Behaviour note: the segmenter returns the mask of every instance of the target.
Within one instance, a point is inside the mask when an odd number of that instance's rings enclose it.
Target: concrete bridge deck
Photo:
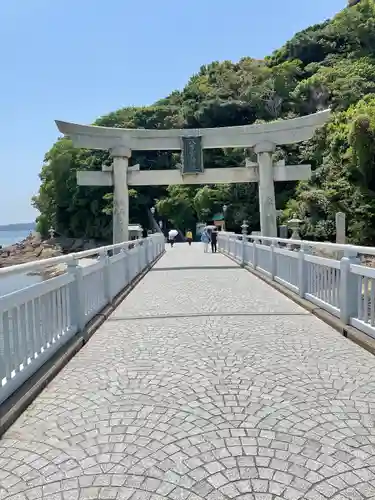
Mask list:
[[[375,499],[375,359],[300,307],[222,255],[204,254],[200,246],[175,245],[155,266],[79,353],[43,392],[0,441],[0,499],[25,500],[76,500],[81,499],[172,500],[276,500]]]

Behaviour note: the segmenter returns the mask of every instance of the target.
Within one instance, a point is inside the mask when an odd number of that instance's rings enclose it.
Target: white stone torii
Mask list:
[[[262,236],[277,236],[274,181],[308,180],[312,174],[310,165],[287,166],[282,162],[273,165],[272,155],[277,146],[296,143],[310,139],[318,127],[323,126],[330,116],[330,110],[325,110],[308,116],[263,124],[213,128],[156,130],[152,129],[128,129],[82,125],[60,121],[56,121],[59,131],[70,137],[75,147],[93,149],[108,150],[113,158],[113,165],[109,167],[103,166],[101,171],[77,171],[77,181],[79,185],[94,186],[114,186],[113,239],[116,244],[128,240],[129,209],[128,186],[187,184],[206,184],[259,182],[260,219]],[[209,168],[205,170],[184,172],[180,170],[172,170],[142,171],[138,166],[128,167],[131,150],[183,150],[185,142],[198,140],[202,149],[225,148],[253,148],[257,156],[257,163],[246,161],[246,167],[220,168]]]

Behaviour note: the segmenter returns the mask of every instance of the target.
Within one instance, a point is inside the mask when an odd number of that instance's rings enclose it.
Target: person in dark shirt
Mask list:
[[[218,233],[216,229],[214,230],[212,230],[211,237],[211,247],[212,253],[216,253],[217,251],[217,241]]]

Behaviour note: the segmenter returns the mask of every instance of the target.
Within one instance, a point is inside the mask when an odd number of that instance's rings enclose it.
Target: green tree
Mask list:
[[[317,239],[334,239],[335,213],[339,210],[347,213],[350,237],[357,243],[375,243],[375,179],[374,175],[375,17],[375,0],[362,0],[351,3],[332,19],[303,30],[263,61],[246,57],[237,62],[225,61],[204,65],[189,80],[183,89],[174,91],[151,106],[122,108],[98,119],[94,124],[102,126],[157,129],[215,127],[253,124],[305,115],[329,105],[334,112],[331,122],[317,133],[312,140],[302,144],[287,146],[277,151],[277,156],[291,163],[312,163],[313,175],[311,181],[298,183],[276,183],[276,207],[284,210],[284,220],[296,212],[304,219],[304,236]],[[111,238],[112,191],[106,188],[78,187],[76,181],[76,170],[100,170],[102,164],[110,164],[111,160],[106,152],[73,149],[69,139],[59,139],[46,155],[40,175],[41,187],[33,202],[40,212],[38,227],[45,233],[51,225],[61,234],[107,239]],[[197,220],[212,217],[225,203],[228,207],[226,227],[238,231],[244,219],[248,219],[251,231],[259,229],[258,189],[256,184],[229,185],[150,187],[137,188],[130,191],[130,220],[148,226],[147,208],[157,203],[158,213],[179,229],[193,228]],[[181,159],[179,153],[163,151],[133,151],[131,162],[148,170],[176,168]],[[205,166],[219,168],[243,166],[245,157],[254,154],[251,150],[228,148],[204,151]]]
[[[195,228],[196,220],[197,222],[193,204],[193,200],[196,188],[178,185],[174,185],[167,188],[167,194],[164,198],[157,200],[156,205],[158,213],[168,219],[172,224],[174,228],[183,231]]]

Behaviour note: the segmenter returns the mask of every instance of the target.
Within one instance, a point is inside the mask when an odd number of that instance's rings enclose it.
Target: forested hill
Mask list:
[[[284,209],[285,219],[295,212],[305,221],[304,231],[307,238],[330,239],[334,238],[334,219],[336,211],[344,211],[347,215],[351,240],[361,243],[375,243],[375,0],[351,0],[349,6],[331,20],[311,27],[297,34],[282,47],[263,61],[245,58],[237,62],[214,62],[202,67],[192,76],[183,90],[174,92],[150,107],[121,109],[97,120],[96,125],[123,127],[166,128],[214,127],[249,124],[309,114],[330,105],[334,111],[332,121],[309,142],[277,151],[277,158],[284,157],[291,163],[313,163],[314,173],[311,181],[299,183],[277,183],[277,208]],[[38,222],[39,230],[46,230],[52,225],[58,232],[73,236],[109,238],[111,231],[111,209],[112,195],[107,188],[77,187],[75,177],[76,169],[100,169],[103,162],[110,161],[107,153],[73,149],[69,140],[64,138],[55,143],[46,155],[41,174],[41,188],[33,203],[41,212]],[[194,226],[196,219],[209,219],[224,203],[228,205],[228,226],[234,230],[246,218],[254,231],[259,224],[257,184],[193,187],[175,186],[168,188],[150,187],[131,190],[131,219],[147,227],[148,221],[145,206],[152,206],[156,199],[158,211],[182,229]],[[133,152],[132,162],[146,169],[174,168],[179,159],[175,153],[161,152]],[[205,167],[222,167],[240,165],[244,162],[244,150],[205,150]]]

